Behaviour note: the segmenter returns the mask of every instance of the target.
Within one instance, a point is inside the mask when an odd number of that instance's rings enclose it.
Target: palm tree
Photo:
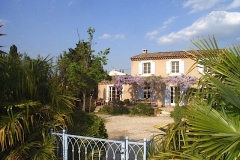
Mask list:
[[[169,124],[168,128],[161,127],[160,129],[167,133],[162,142],[158,146],[157,152],[154,153],[153,159],[164,159],[168,158],[189,159],[240,159],[240,87],[240,50],[239,46],[232,46],[225,49],[219,49],[214,37],[207,40],[204,38],[199,38],[199,41],[191,40],[197,49],[191,48],[195,53],[189,53],[193,60],[195,60],[196,64],[200,64],[207,69],[200,79],[197,89],[191,90],[195,92],[188,93],[190,102],[183,120],[179,123]]]
[[[0,159],[56,159],[54,152],[55,147],[54,142],[49,133],[51,128],[57,130],[66,128],[71,122],[70,114],[74,105],[74,100],[68,90],[66,90],[64,85],[58,81],[58,77],[54,76],[53,71],[52,60],[47,58],[44,59],[39,57],[36,59],[31,59],[26,55],[10,56],[12,55],[1,54],[0,59],[1,82],[0,85],[0,141]]]

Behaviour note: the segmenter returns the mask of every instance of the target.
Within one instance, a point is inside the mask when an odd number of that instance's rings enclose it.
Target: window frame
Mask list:
[[[184,74],[184,61],[180,59],[172,59],[167,61],[166,62],[166,74],[171,75],[169,76],[174,76]],[[172,62],[178,62],[178,72],[176,73],[177,72],[172,72]],[[175,68],[176,70],[176,67]]]
[[[146,99],[151,99],[152,97],[152,91],[150,86],[144,86],[143,89],[143,98]]]
[[[115,101],[115,100],[120,101],[123,99],[123,88],[122,91],[118,91],[114,85],[107,85],[107,98],[108,102]],[[113,93],[114,92],[116,93]]]
[[[147,61],[140,61],[138,65],[138,74],[142,76],[150,76],[155,74],[155,62],[154,62],[151,60]],[[147,64],[149,64],[147,71],[147,72],[144,71],[145,67],[146,66],[143,66]]]
[[[142,63],[142,73],[145,74],[151,74],[151,62],[146,62]],[[146,72],[145,70],[146,68]]]

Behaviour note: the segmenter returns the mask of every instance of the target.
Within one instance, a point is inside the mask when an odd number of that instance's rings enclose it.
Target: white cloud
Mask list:
[[[159,33],[159,30],[153,30],[155,31],[148,32],[146,33],[146,37],[152,40],[156,38],[156,37]]]
[[[183,7],[185,8],[189,7],[193,9],[189,12],[192,13],[193,13],[208,9],[212,8],[213,7],[217,4],[222,2],[226,0],[187,0],[184,4],[183,2]]]
[[[164,22],[163,21],[163,26],[160,27],[160,28],[153,31],[147,32],[145,36],[149,39],[152,40],[156,39],[156,36],[162,31],[168,27],[168,25],[172,23],[176,18],[177,17],[172,17],[170,18]]]
[[[103,39],[107,39],[111,38],[111,35],[109,34],[102,34],[104,35],[98,38]]]
[[[123,34],[116,34],[115,37],[115,39],[121,39],[125,38],[125,35]]]
[[[232,9],[240,7],[240,0],[233,0],[233,2],[227,6],[226,7],[225,9],[229,10]]]
[[[185,40],[189,40],[198,36],[201,36],[214,35],[219,38],[228,38],[233,37],[240,34],[240,12],[234,12],[218,11],[214,11],[209,14],[199,19],[192,24],[192,25],[185,28],[177,32],[173,32],[168,35],[163,36],[157,39],[158,44],[169,44]]]
[[[172,17],[168,19],[168,20],[163,23],[163,24],[167,26],[168,25],[172,23],[172,21],[173,23],[176,18],[175,16]]]

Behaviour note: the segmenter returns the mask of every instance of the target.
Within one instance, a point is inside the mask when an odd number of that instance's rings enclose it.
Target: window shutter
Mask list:
[[[143,70],[142,67],[142,62],[139,62],[138,70],[138,74],[140,74],[141,75]]]
[[[165,88],[165,97],[164,95],[165,101],[165,106],[170,106],[170,88],[171,87],[167,86]]]
[[[166,63],[166,74],[170,74],[171,72],[171,63],[172,62],[168,61]]]
[[[180,89],[180,94],[181,100],[179,104],[181,106],[185,105],[184,100],[183,94],[185,90],[184,86],[181,86]]]
[[[179,61],[179,66],[180,64],[179,69],[180,72],[178,73],[183,74],[184,74],[184,61],[180,60],[182,61]]]
[[[200,64],[198,64],[198,69],[199,73],[202,73],[200,74],[204,73],[204,66]]]
[[[143,96],[142,97],[143,93],[142,88],[141,86],[138,86],[138,99],[141,100]]]
[[[151,100],[154,101],[155,101],[156,97],[156,92],[157,91],[153,90],[151,96]]]
[[[155,74],[155,62],[151,62],[151,74]]]

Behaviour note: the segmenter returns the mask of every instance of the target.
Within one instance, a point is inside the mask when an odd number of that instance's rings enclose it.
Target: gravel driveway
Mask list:
[[[169,113],[174,108],[170,107],[168,108],[163,108],[163,112],[164,110],[166,114],[161,114],[160,116],[152,117],[138,116],[120,115],[116,116],[108,115],[99,115],[107,121],[105,123],[109,139],[118,140],[123,140],[127,135],[129,138],[129,140],[134,141],[139,141],[144,139],[142,138],[146,138],[150,140],[152,132],[155,135],[161,133],[161,132],[153,126],[166,124],[174,122],[173,121],[173,119],[167,113]]]

